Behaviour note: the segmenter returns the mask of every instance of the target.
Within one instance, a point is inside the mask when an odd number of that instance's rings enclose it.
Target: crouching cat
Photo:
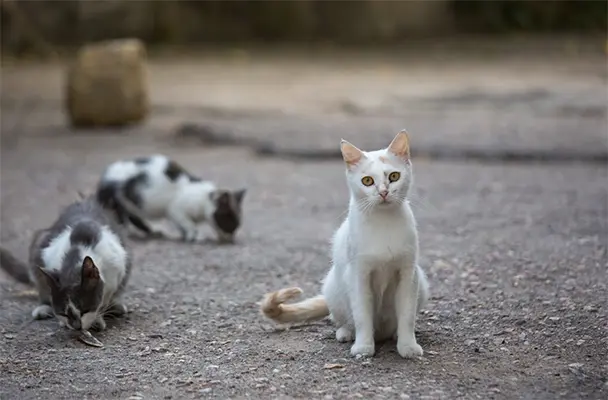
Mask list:
[[[32,312],[33,319],[46,319],[54,316],[59,320],[61,325],[74,330],[105,329],[104,315],[111,314],[115,316],[124,315],[127,311],[120,299],[131,273],[131,256],[124,243],[117,225],[110,214],[97,203],[94,198],[88,198],[71,204],[65,208],[52,226],[35,233],[29,249],[29,266],[15,257],[6,248],[0,247],[0,267],[15,279],[23,283],[36,285],[38,292],[40,303]]]
[[[323,282],[322,295],[293,304],[282,304],[303,292],[297,287],[284,289],[265,295],[260,309],[265,316],[279,323],[291,323],[320,319],[329,315],[337,327],[336,337],[339,342],[355,341],[350,350],[352,355],[371,356],[375,353],[375,342],[396,337],[398,353],[405,358],[420,356],[424,353],[415,336],[415,326],[416,314],[428,299],[429,287],[425,274],[418,264],[418,241],[416,223],[407,198],[408,192],[413,180],[408,137],[404,130],[397,135],[386,149],[364,152],[342,139],[341,150],[346,166],[346,175],[350,196],[348,216],[334,235],[332,245],[333,265]]]
[[[167,218],[173,222],[181,232],[181,236],[184,241],[195,241],[198,235],[197,223],[206,222],[210,224],[221,241],[232,241],[237,230],[241,224],[242,214],[242,203],[246,190],[242,189],[234,191],[219,189],[214,183],[195,177],[174,161],[163,155],[153,155],[149,157],[118,161],[109,165],[102,175],[97,188],[97,199],[105,206],[114,209],[121,224],[130,224],[148,236],[163,236],[160,232],[154,230],[146,220],[153,219]]]

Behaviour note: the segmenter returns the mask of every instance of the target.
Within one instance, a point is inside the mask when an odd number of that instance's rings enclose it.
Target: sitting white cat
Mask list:
[[[303,292],[297,287],[283,289],[266,295],[262,302],[261,310],[265,316],[279,323],[303,322],[322,318],[329,315],[337,327],[336,337],[339,342],[355,341],[350,350],[352,355],[371,356],[375,354],[375,342],[396,337],[398,353],[405,358],[420,356],[424,353],[415,336],[415,324],[417,313],[426,303],[429,295],[429,286],[425,274],[418,264],[418,242],[416,222],[407,198],[413,179],[408,137],[405,131],[400,131],[386,149],[368,152],[362,151],[345,140],[341,141],[341,150],[346,166],[346,175],[350,196],[348,216],[336,232],[332,242],[333,264],[323,283],[322,295],[293,304],[282,304]]]

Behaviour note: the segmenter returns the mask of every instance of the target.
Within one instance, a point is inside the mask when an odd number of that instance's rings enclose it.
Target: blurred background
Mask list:
[[[140,82],[134,93],[139,93],[138,121],[163,120],[180,113],[194,123],[205,122],[212,131],[231,131],[234,140],[257,139],[285,148],[309,145],[312,151],[324,149],[335,156],[335,132],[355,123],[374,135],[361,134],[362,145],[375,146],[388,135],[404,124],[419,133],[418,151],[432,155],[448,154],[500,158],[503,145],[525,157],[604,157],[605,102],[607,3],[603,1],[117,1],[1,1],[3,75],[3,105],[25,100],[48,104],[80,98],[72,103],[94,109],[93,101],[69,95],[78,87],[99,100],[116,94],[93,93],[86,80],[72,79],[68,68],[76,59],[76,65],[97,65],[99,72],[90,71],[83,76],[105,73],[112,75],[114,61],[101,68],[103,55],[88,63],[77,59],[77,51],[104,40],[137,38],[143,48],[141,81],[117,71],[110,79],[124,91],[124,81]],[[276,118],[264,123],[284,126],[280,129],[254,129],[233,119],[224,127],[226,113],[249,114],[263,112],[310,118],[288,128]],[[316,135],[284,135],[285,131],[315,131]],[[74,121],[74,112],[67,103],[68,116]],[[547,117],[548,112],[560,118],[560,123]],[[569,131],[576,126],[576,143]],[[515,122],[504,111],[514,112]],[[265,117],[257,114],[258,124]]]
[[[606,1],[467,1],[445,0],[421,1],[385,1],[373,0],[351,1],[137,1],[106,0],[99,1],[3,1],[2,16],[2,38],[3,50],[18,53],[30,51],[37,45],[34,35],[54,45],[77,45],[96,40],[133,36],[143,39],[149,44],[221,44],[240,42],[315,42],[324,41],[357,44],[393,43],[416,37],[448,35],[458,33],[500,34],[511,33],[605,33],[607,26]]]

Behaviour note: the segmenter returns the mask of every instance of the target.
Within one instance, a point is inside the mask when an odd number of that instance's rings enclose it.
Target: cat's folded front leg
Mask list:
[[[111,316],[114,317],[121,317],[127,314],[128,311],[126,306],[123,304],[119,302],[115,302],[110,305],[110,306],[107,311],[106,314]]]
[[[91,329],[98,331],[102,331],[106,329],[107,325],[104,319],[103,320],[103,315],[99,314],[96,318],[91,327]]]
[[[367,268],[363,266],[357,270],[353,271],[352,287],[349,293],[349,298],[351,306],[355,328],[355,341],[351,349],[351,355],[356,356],[373,356],[375,352],[373,317],[373,296],[370,279],[370,275]]]
[[[417,343],[415,336],[415,323],[417,310],[418,288],[417,276],[415,273],[415,266],[405,266],[401,271],[400,276],[400,280],[395,295],[395,303],[398,323],[397,326],[397,349],[400,355],[404,358],[411,358],[423,355],[422,347]]]

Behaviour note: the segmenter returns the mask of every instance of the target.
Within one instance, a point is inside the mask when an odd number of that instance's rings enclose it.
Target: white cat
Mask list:
[[[346,166],[346,174],[350,195],[348,216],[333,236],[333,265],[323,283],[322,295],[293,304],[282,304],[302,293],[301,289],[294,287],[267,294],[262,301],[261,310],[264,315],[280,323],[303,322],[322,318],[328,315],[337,326],[336,339],[341,342],[355,341],[350,350],[352,355],[371,356],[375,354],[375,342],[396,337],[398,353],[405,358],[420,356],[424,353],[415,336],[415,326],[416,314],[428,299],[429,287],[425,274],[418,265],[418,242],[416,222],[407,199],[408,192],[413,180],[408,137],[406,131],[400,131],[386,149],[368,152],[362,151],[345,140],[341,141],[341,150]]]

